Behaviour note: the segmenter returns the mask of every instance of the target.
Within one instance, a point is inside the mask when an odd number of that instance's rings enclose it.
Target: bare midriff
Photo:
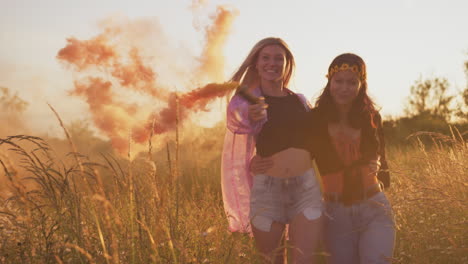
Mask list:
[[[354,138],[348,137],[340,133],[339,136],[331,137],[332,142],[336,150],[338,155],[345,165],[349,165],[360,158],[360,153],[359,149],[360,143],[360,137]],[[324,192],[329,193],[336,193],[340,194],[343,192],[344,172],[342,171],[338,171],[336,172],[327,174],[322,176]],[[376,172],[371,170],[370,166],[366,165],[363,165],[359,167],[361,174],[364,190],[378,183],[377,176]]]
[[[303,149],[295,148],[289,148],[278,152],[271,156],[274,164],[271,168],[267,170],[265,174],[273,177],[286,178],[302,175],[313,166],[311,161],[309,152]]]

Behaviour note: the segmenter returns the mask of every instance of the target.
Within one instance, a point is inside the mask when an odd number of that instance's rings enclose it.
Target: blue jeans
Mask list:
[[[339,264],[344,263],[348,264],[383,263],[391,263],[390,259],[393,255],[395,236],[395,226],[393,214],[390,204],[383,192],[379,192],[373,196],[350,206],[345,206],[339,202],[326,202],[325,233],[325,241],[329,256],[330,263],[335,264]]]

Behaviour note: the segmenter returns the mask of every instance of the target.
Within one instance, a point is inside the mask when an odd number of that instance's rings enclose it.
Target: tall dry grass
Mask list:
[[[396,257],[397,263],[468,263],[468,146],[466,142],[458,131],[453,131],[449,136],[436,133],[422,132],[414,134],[408,138],[409,146],[401,147],[390,147],[390,164],[393,171],[393,186],[388,192],[394,209],[397,222],[397,238]]]
[[[245,235],[228,233],[223,208],[220,187],[220,155],[224,131],[222,126],[196,133],[192,130],[180,132],[179,142],[169,141],[157,150],[149,146],[148,153],[132,154],[122,157],[105,153],[92,160],[75,152],[68,156],[56,155],[43,139],[29,136],[14,136],[0,140],[0,148],[4,149],[0,165],[9,182],[11,194],[0,201],[0,263],[260,263],[252,239]],[[397,222],[397,240],[394,263],[466,263],[468,252],[467,168],[468,152],[467,145],[457,136],[430,135],[435,143],[429,148],[414,136],[413,143],[403,147],[389,146],[388,153],[393,179],[388,194],[393,205]]]
[[[221,200],[219,176],[219,151],[208,151],[205,140],[188,144],[177,154],[176,142],[169,142],[165,147],[153,153],[140,154],[133,157],[130,151],[127,158],[102,153],[100,160],[91,160],[74,152],[67,156],[57,156],[43,139],[30,136],[14,136],[0,140],[0,147],[4,150],[0,165],[9,182],[10,196],[0,201],[0,263],[254,263],[256,256],[250,238],[231,234],[227,230]],[[176,166],[176,158],[182,166]]]

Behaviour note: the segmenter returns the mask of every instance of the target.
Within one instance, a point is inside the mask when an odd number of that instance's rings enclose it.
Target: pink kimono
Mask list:
[[[228,218],[229,226],[229,231],[234,232],[251,233],[249,214],[250,206],[250,193],[252,185],[252,175],[249,170],[250,160],[255,154],[256,136],[260,131],[267,119],[261,120],[254,123],[248,118],[248,107],[249,103],[239,95],[235,94],[229,103],[227,110],[227,129],[225,137],[222,156],[221,177],[222,192],[225,212]],[[251,93],[256,96],[261,96],[260,89],[257,88]],[[304,96],[298,94],[300,98],[307,107],[310,108]]]

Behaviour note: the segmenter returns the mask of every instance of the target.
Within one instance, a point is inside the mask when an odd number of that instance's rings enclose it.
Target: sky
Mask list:
[[[218,6],[224,6],[230,12],[232,19],[226,38],[222,41],[219,58],[222,62],[222,78],[217,77],[216,82],[227,80],[241,63],[255,43],[265,37],[274,36],[283,38],[289,45],[296,59],[296,72],[290,88],[307,96],[312,102],[326,84],[326,71],[333,58],[342,53],[352,52],[361,56],[367,64],[369,92],[380,107],[384,117],[401,115],[412,84],[420,78],[444,77],[449,79],[452,94],[465,88],[467,82],[462,63],[468,60],[468,18],[468,1],[458,0],[437,1],[431,0],[396,0],[392,1],[370,0],[339,1],[311,0],[307,1],[291,0],[286,1],[262,0],[140,0],[128,1],[118,0],[80,1],[58,0],[0,0],[0,87],[6,87],[29,103],[25,114],[31,127],[45,133],[58,133],[57,122],[46,103],[51,103],[67,123],[73,120],[93,120],[89,104],[81,97],[72,95],[74,84],[83,74],[57,58],[57,53],[67,45],[67,39],[89,40],[103,33],[103,25],[125,25],[127,46],[138,46],[144,58],[152,58],[152,65],[164,86],[179,90],[190,90],[188,83],[200,86],[210,82],[209,78],[195,78],[193,71],[206,45],[206,28],[212,24]],[[206,119],[219,120],[219,105],[215,104],[208,109],[218,114],[202,117],[200,122],[207,123]],[[146,100],[144,105],[151,105],[151,101]]]

